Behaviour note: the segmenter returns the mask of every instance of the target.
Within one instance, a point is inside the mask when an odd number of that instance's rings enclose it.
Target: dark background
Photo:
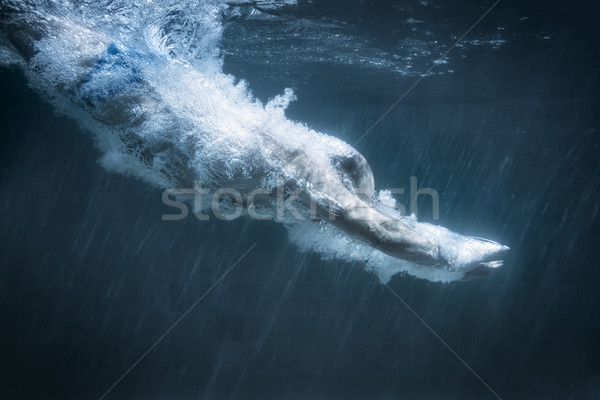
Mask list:
[[[98,399],[255,241],[257,246],[106,398],[117,399],[261,398],[384,399],[398,398],[491,399],[495,396],[410,313],[404,305],[359,264],[321,261],[318,255],[301,253],[285,239],[284,226],[251,220],[162,222],[161,192],[134,179],[108,173],[101,168],[91,135],[81,131],[73,121],[53,115],[53,108],[28,89],[20,71],[3,69],[0,74],[0,399]],[[598,8],[594,3],[518,3],[504,0],[472,33],[476,36],[501,25],[517,35],[499,49],[473,47],[465,58],[449,56],[453,73],[426,77],[357,147],[371,163],[378,188],[409,187],[409,176],[418,176],[420,186],[434,187],[441,194],[441,224],[457,232],[490,238],[512,247],[503,267],[484,279],[461,283],[437,284],[396,275],[389,285],[504,399],[591,399],[600,397],[600,264],[598,254],[600,195],[600,82]],[[291,84],[300,99],[289,108],[287,116],[353,143],[417,79],[355,66],[312,64],[296,66],[302,80],[278,81],[276,71],[226,55],[225,71],[248,80],[254,93],[264,101]],[[360,34],[396,43],[385,32],[412,11],[390,7],[400,2],[315,2],[303,4],[293,12],[308,19],[324,16],[350,22]],[[460,2],[422,18],[460,35],[486,10],[482,2]],[[431,220],[431,202],[420,198],[420,219]]]

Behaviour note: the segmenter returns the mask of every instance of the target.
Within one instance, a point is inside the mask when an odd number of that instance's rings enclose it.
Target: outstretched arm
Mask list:
[[[336,195],[336,205],[333,209],[327,205],[317,203],[317,210],[321,217],[342,230],[388,255],[419,264],[429,266],[444,265],[445,261],[441,258],[438,246],[415,231],[401,221],[388,216],[378,211],[352,193],[345,189],[341,189],[343,193]]]

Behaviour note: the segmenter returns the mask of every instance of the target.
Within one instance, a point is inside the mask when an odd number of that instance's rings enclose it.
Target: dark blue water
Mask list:
[[[0,194],[0,398],[98,399],[254,242],[258,245],[108,394],[107,399],[394,399],[492,399],[497,397],[376,278],[358,264],[321,260],[317,254],[298,252],[280,224],[255,221],[162,221],[161,191],[132,178],[108,172],[100,166],[92,137],[69,118],[55,116],[53,108],[27,87],[27,81],[17,69],[3,69],[0,74]],[[438,74],[425,78],[356,148],[370,161],[378,187],[409,187],[410,175],[440,193],[440,224],[465,234],[492,238],[512,247],[503,267],[484,279],[444,284],[395,275],[389,286],[503,399],[592,399],[600,397],[600,265],[597,246],[600,235],[600,81],[598,7],[594,2],[524,4],[508,1],[500,3],[467,38],[496,38],[499,26],[506,44],[458,47]],[[419,76],[357,63],[311,60],[298,64],[293,55],[268,66],[257,62],[270,51],[262,42],[240,46],[240,30],[279,29],[286,24],[232,19],[224,34],[225,71],[246,79],[256,96],[265,100],[291,85],[299,98],[287,111],[288,116],[353,144]],[[352,34],[387,52],[403,38],[420,39],[403,20],[412,17],[437,30],[444,49],[454,42],[445,32],[461,35],[485,10],[483,3],[471,2],[422,9],[417,2],[312,1],[275,13],[286,18],[328,19],[349,24]],[[421,197],[418,217],[432,220],[430,199]],[[439,53],[416,58],[414,68],[422,73]]]

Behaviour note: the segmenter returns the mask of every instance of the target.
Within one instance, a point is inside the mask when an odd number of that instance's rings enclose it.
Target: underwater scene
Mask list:
[[[600,8],[596,2],[391,0],[0,0],[0,340],[0,399],[597,399],[600,395],[600,259],[595,252],[600,236]]]

